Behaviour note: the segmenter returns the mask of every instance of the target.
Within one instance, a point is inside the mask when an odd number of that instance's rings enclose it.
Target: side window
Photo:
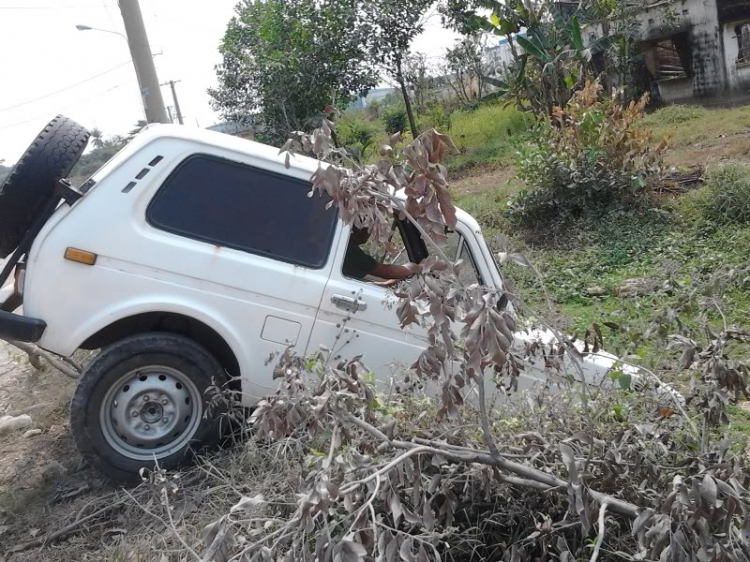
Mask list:
[[[465,285],[481,284],[481,277],[477,269],[476,264],[470,249],[462,235],[455,231],[450,231],[445,251],[447,257],[455,263],[459,260],[463,262],[459,274],[459,276]]]
[[[411,261],[402,237],[401,230],[397,222],[394,222],[389,238],[388,242],[385,244],[373,241],[368,242],[367,252],[375,258],[378,263],[401,265],[407,264]]]
[[[154,227],[190,238],[312,268],[323,268],[329,254],[335,229],[336,212],[325,208],[329,200],[318,196],[308,197],[310,183],[208,155],[198,155],[189,158],[179,165],[157,192],[147,211],[147,220]]]
[[[342,269],[343,275],[348,278],[377,283],[384,281],[372,273],[378,265],[405,265],[412,261],[407,248],[404,242],[402,229],[403,225],[398,221],[393,222],[387,242],[383,243],[371,238],[368,231],[356,229],[352,229]]]

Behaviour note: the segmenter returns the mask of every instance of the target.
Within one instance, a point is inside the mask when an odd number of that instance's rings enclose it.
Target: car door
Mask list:
[[[395,310],[398,300],[389,289],[376,285],[371,282],[348,278],[342,272],[351,231],[347,226],[342,233],[333,260],[331,276],[325,289],[310,341],[309,351],[313,351],[321,345],[331,349],[333,358],[349,359],[362,355],[362,361],[382,382],[406,372],[417,359],[427,344],[426,330],[416,325],[401,329]],[[464,281],[469,283],[481,281],[481,273],[477,272],[467,241],[468,237],[457,231],[450,236],[447,251],[452,261],[460,257],[467,262]],[[391,257],[383,260],[384,254],[376,255],[373,247],[367,248],[370,254],[380,261],[400,263],[404,261],[418,261],[428,253],[423,243],[419,249],[406,235],[407,242],[390,243],[396,248]],[[459,225],[459,231],[466,227]]]
[[[236,153],[226,155],[194,154],[180,162],[153,194],[146,192],[142,206],[134,211],[147,219],[138,238],[122,249],[111,269],[121,269],[119,262],[138,263],[142,278],[148,278],[150,286],[142,290],[145,299],[160,301],[146,305],[196,318],[214,328],[227,342],[237,356],[245,402],[249,404],[274,392],[278,385],[273,379],[273,364],[267,361],[271,354],[282,352],[290,345],[304,350],[311,334],[319,303],[329,276],[331,256],[338,222],[335,209],[326,209],[327,200],[320,197],[308,197],[310,181],[265,168],[266,162]]]

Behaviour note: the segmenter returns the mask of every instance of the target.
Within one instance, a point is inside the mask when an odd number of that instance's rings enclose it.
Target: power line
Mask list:
[[[77,5],[60,5],[38,6],[25,6],[21,5],[7,6],[0,6],[0,10],[45,10],[68,9],[97,8],[101,9],[103,6],[92,4],[81,4]]]
[[[102,8],[102,6],[90,5],[62,5],[60,6],[0,6],[0,10],[13,10],[17,11],[36,10],[56,10],[61,9]]]
[[[106,0],[102,0],[103,7],[105,8],[107,15],[112,26],[115,30],[118,27],[115,23],[109,10],[109,8],[106,2]]]
[[[18,104],[0,109],[0,112],[4,112],[10,110],[47,98],[71,89],[78,86],[107,74],[132,63],[132,59],[128,61],[101,73],[84,80],[61,89]]]
[[[62,110],[77,106],[81,104],[102,96],[127,84],[119,84],[109,88],[82,100],[64,106],[57,110]],[[15,127],[24,124],[34,121],[43,117],[42,115],[38,115],[31,118],[25,119],[25,120],[0,126],[0,131]]]

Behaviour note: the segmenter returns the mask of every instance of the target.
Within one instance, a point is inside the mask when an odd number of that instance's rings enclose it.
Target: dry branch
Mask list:
[[[125,503],[126,499],[123,499],[110,504],[84,517],[80,517],[71,523],[60,529],[54,532],[24,543],[17,545],[11,549],[11,552],[17,553],[32,548],[45,545],[65,537],[71,534],[77,530],[85,523],[95,518],[108,512]]]
[[[440,455],[456,463],[475,463],[493,466],[522,477],[508,482],[520,486],[525,486],[530,488],[555,490],[562,494],[567,494],[568,482],[530,466],[505,459],[501,453],[494,455],[486,451],[457,446],[439,447],[427,447],[415,443],[397,440],[390,440],[379,430],[363,420],[359,419],[355,424],[373,436],[396,448]],[[601,504],[607,503],[615,513],[635,519],[641,508],[633,504],[593,490],[589,490],[591,497]],[[353,416],[347,416],[348,421],[352,421]],[[394,461],[385,468],[392,468]],[[399,463],[406,458],[398,457]],[[380,473],[385,472],[381,468]]]
[[[5,340],[12,345],[28,354],[31,364],[37,369],[42,369],[41,357],[53,367],[66,376],[74,380],[79,378],[82,370],[80,366],[72,360],[64,358],[60,359],[54,355],[32,344],[11,340]]]

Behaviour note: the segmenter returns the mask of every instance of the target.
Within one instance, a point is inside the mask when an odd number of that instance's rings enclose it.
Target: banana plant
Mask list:
[[[610,38],[599,39],[587,46],[584,41],[582,26],[576,14],[565,19],[549,0],[536,4],[519,0],[512,0],[507,3],[492,2],[496,9],[486,21],[485,29],[496,35],[506,37],[513,57],[513,62],[501,79],[486,80],[500,89],[494,93],[512,97],[519,106],[529,108],[541,115],[550,116],[554,107],[564,107],[576,90],[580,88],[593,73],[591,62],[594,54],[605,48]]]

